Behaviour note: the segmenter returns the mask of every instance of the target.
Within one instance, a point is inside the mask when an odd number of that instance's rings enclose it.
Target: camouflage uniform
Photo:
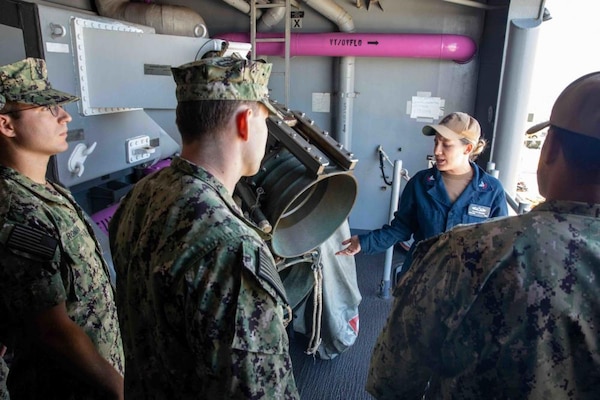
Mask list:
[[[94,237],[92,229],[81,210],[67,191],[57,185],[50,189],[34,182],[10,168],[0,166],[0,239],[0,341],[14,351],[15,357],[10,367],[9,388],[13,398],[60,399],[99,399],[103,398],[66,371],[57,363],[38,349],[33,347],[25,334],[24,317],[65,302],[68,315],[91,339],[99,353],[123,374],[124,360],[113,291],[109,281],[108,268],[102,257],[100,247]]]
[[[540,205],[527,214],[512,218],[503,218],[478,225],[460,227],[424,242],[417,247],[413,267],[394,292],[395,302],[386,325],[377,342],[372,356],[367,388],[377,399],[421,399],[429,382],[426,399],[597,399],[600,394],[600,211],[600,204],[552,201]]]
[[[117,300],[124,342],[128,372],[125,376],[125,391],[130,399],[297,399],[298,395],[288,351],[288,339],[284,325],[284,313],[287,303],[282,285],[272,257],[257,226],[245,218],[223,185],[205,170],[180,158],[175,158],[170,166],[141,180],[124,199],[110,223],[111,249],[117,275]]]
[[[4,357],[0,357],[0,400],[9,400],[10,398],[7,387],[6,386],[6,381],[8,374],[9,370],[3,358]]]

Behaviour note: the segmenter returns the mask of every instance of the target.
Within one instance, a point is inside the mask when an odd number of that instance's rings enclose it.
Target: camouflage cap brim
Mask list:
[[[63,105],[80,99],[76,96],[54,89],[48,80],[46,64],[43,59],[31,58],[25,59],[8,65],[0,66],[0,103],[13,102],[42,106],[49,105]]]
[[[43,106],[48,105],[62,105],[77,101],[79,100],[79,97],[71,95],[55,89],[49,88],[42,91],[38,91],[27,93],[22,93],[18,96],[14,96],[10,100],[15,102],[27,104]]]
[[[260,104],[261,103],[269,110],[270,114],[274,115],[282,119],[283,119],[283,117],[279,111],[272,105],[268,99],[259,100]]]

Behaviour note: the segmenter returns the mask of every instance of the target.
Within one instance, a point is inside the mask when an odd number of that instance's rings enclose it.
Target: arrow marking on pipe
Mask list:
[[[369,41],[366,43],[373,45],[377,45],[380,43],[377,41]]]

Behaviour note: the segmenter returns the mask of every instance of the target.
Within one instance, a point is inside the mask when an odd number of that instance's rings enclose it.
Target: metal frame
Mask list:
[[[254,61],[257,55],[256,50],[256,44],[260,42],[284,42],[285,48],[285,66],[284,79],[285,83],[284,94],[285,104],[289,106],[290,102],[290,47],[291,25],[291,0],[286,0],[282,3],[277,3],[257,4],[256,0],[252,0],[251,3],[250,23],[251,29],[250,35],[252,48],[251,51],[251,57]],[[284,38],[257,38],[256,23],[257,9],[275,8],[276,7],[285,7],[285,33]]]

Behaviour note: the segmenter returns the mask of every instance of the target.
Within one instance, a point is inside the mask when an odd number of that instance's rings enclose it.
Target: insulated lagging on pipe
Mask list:
[[[208,37],[208,31],[204,19],[197,13],[188,7],[176,5],[162,5],[156,4],[136,3],[125,0],[96,0],[96,5],[99,15],[111,18],[130,22],[153,27],[158,34],[167,34],[179,36],[202,37]]]

